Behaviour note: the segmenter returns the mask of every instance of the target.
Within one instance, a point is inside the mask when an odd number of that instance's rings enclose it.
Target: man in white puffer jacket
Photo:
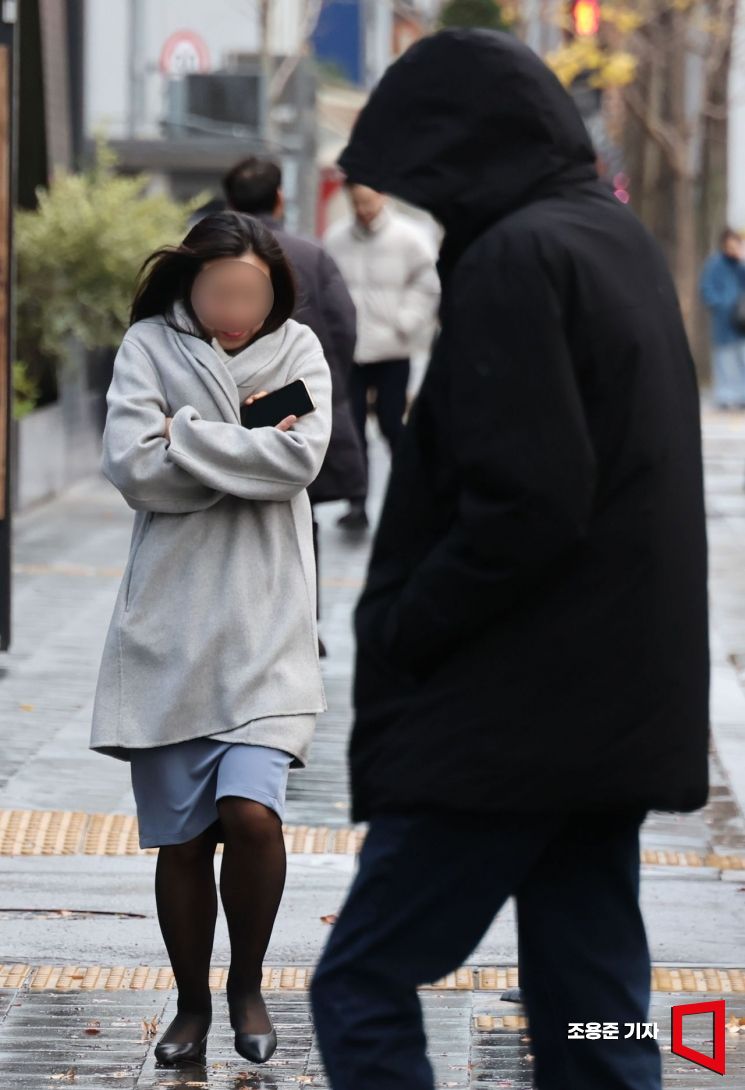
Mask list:
[[[433,332],[440,291],[435,264],[437,255],[433,243],[413,219],[395,212],[385,196],[363,185],[351,185],[347,187],[354,216],[333,224],[323,238],[327,250],[340,268],[357,310],[357,341],[351,377],[351,397],[354,416],[364,445],[369,391],[375,392],[375,412],[382,432],[393,454],[403,424],[412,350],[427,347]],[[361,529],[368,525],[364,499],[351,504],[349,512],[339,520],[347,529]]]

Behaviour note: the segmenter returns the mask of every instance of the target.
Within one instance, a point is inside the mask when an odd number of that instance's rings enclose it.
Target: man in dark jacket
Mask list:
[[[364,449],[355,425],[349,395],[349,377],[353,363],[356,338],[356,318],[353,300],[336,263],[320,244],[288,232],[283,228],[284,212],[281,169],[273,160],[250,157],[235,165],[222,180],[228,207],[260,218],[272,231],[291,262],[297,278],[298,298],[293,318],[310,326],[321,342],[332,376],[332,435],[321,471],[308,490],[312,504],[348,499],[353,503],[363,502],[367,489],[367,473]],[[313,525],[317,567],[318,563],[318,525],[314,517]]]
[[[370,821],[352,886],[311,983],[314,1018],[333,1090],[429,1090],[433,1086],[416,987],[439,979],[469,958],[507,897],[516,896],[521,980],[530,1026],[539,1090],[660,1090],[660,1060],[656,1042],[623,1027],[647,1021],[651,964],[638,902],[640,824],[649,809],[692,811],[707,801],[708,682],[707,576],[698,390],[674,287],[658,247],[638,221],[597,179],[591,143],[570,97],[538,57],[514,38],[489,31],[452,29],[422,39],[386,71],[360,115],[339,163],[349,178],[427,209],[446,229],[438,265],[442,286],[441,331],[395,459],[362,598],[357,607],[356,717],[350,746],[353,821]],[[620,1040],[585,1039],[587,1022],[620,1023]]]

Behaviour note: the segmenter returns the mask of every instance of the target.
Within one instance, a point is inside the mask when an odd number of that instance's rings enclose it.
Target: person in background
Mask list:
[[[227,209],[227,203],[223,196],[212,196],[203,204],[193,211],[188,220],[188,228],[190,229],[206,217]]]
[[[736,313],[737,304],[745,294],[745,272],[743,239],[740,233],[729,227],[722,232],[719,251],[709,257],[704,266],[700,282],[701,295],[710,313],[714,379],[714,400],[718,409],[745,408],[745,325],[738,323]]]
[[[354,878],[310,984],[313,1023],[332,1090],[434,1090],[418,990],[467,963],[510,895],[516,902],[519,964],[538,1090],[661,1090],[660,1052],[655,1039],[568,1040],[569,1023],[648,1021],[651,965],[639,895],[639,829],[648,810],[693,811],[704,805],[708,795],[709,683],[706,532],[698,386],[675,289],[660,248],[635,216],[598,181],[593,145],[573,100],[547,66],[514,35],[456,27],[421,38],[386,70],[363,108],[338,163],[348,178],[423,208],[445,227],[437,270],[442,284],[441,329],[398,447],[355,620],[354,723],[348,747],[352,823],[369,822]]]
[[[296,276],[299,297],[292,318],[309,326],[321,342],[332,376],[332,431],[331,440],[321,471],[308,490],[312,505],[346,499],[353,504],[364,504],[366,492],[366,466],[362,443],[353,419],[349,393],[349,379],[354,353],[356,334],[355,305],[337,265],[321,245],[311,240],[293,235],[284,229],[284,200],[281,169],[273,160],[251,156],[236,164],[223,178],[223,187],[228,205],[231,209],[252,215],[269,227],[290,261]],[[319,562],[318,524],[314,514],[313,525],[317,573]],[[326,654],[321,640],[319,646],[321,654]]]
[[[351,380],[352,403],[356,425],[366,452],[366,426],[369,392],[374,390],[376,415],[383,435],[393,454],[403,426],[412,349],[422,343],[432,331],[439,297],[439,283],[435,269],[436,253],[429,239],[413,220],[394,211],[385,196],[364,185],[346,185],[354,215],[350,218],[332,224],[324,236],[325,245],[338,264],[350,290],[357,309],[358,334]],[[350,510],[338,521],[341,526],[354,530],[367,528],[368,520],[364,498],[350,504]]]

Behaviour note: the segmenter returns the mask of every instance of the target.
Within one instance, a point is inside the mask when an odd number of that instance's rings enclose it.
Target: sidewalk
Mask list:
[[[152,888],[155,853],[138,851],[127,765],[86,750],[99,655],[128,548],[132,513],[105,479],[91,479],[57,500],[16,518],[13,644],[0,659],[0,976],[0,1062],[4,1087],[42,1088],[66,1085],[144,1088],[186,1085],[242,1088],[326,1086],[311,1030],[306,983],[330,929],[320,918],[337,911],[353,873],[363,826],[350,829],[346,767],[352,661],[351,611],[364,577],[370,538],[351,542],[334,525],[343,505],[321,507],[322,632],[330,654],[324,665],[330,711],[320,719],[309,767],[290,774],[287,817],[288,869],[286,891],[266,960],[266,997],[282,1042],[271,1062],[253,1071],[232,1052],[222,989],[230,949],[221,912],[213,957],[216,1015],[206,1079],[153,1069],[152,1040],[142,1032],[143,1019],[168,1023],[176,999],[155,915]],[[730,1014],[745,1018],[745,590],[745,416],[705,416],[713,630],[713,735],[711,803],[693,815],[651,815],[643,830],[644,866],[643,901],[655,966],[652,1012],[669,1051],[670,1003],[724,997]],[[499,1001],[503,988],[517,981],[513,911],[507,905],[461,972],[421,992],[439,1086],[530,1086],[529,1041],[520,1008]],[[666,1053],[666,1086],[690,1089],[718,1085],[745,1087],[744,1034],[727,1034],[728,1074],[724,1079]],[[386,455],[374,442],[373,482],[377,504],[386,473]],[[707,1052],[706,1026],[697,1021],[685,1041]]]

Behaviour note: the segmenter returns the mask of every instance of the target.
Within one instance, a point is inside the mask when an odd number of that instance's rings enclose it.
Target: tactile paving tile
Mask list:
[[[175,986],[171,969],[163,966],[91,966],[14,963],[0,965],[0,988],[26,988],[31,991],[53,991],[170,990]],[[694,993],[724,995],[745,993],[745,970],[738,968],[678,967],[656,966],[652,970],[652,991],[663,993]],[[422,985],[422,990],[501,992],[519,985],[517,966],[494,967],[472,967],[464,966],[434,983]],[[262,983],[264,990],[307,991],[313,971],[313,966],[278,966],[264,968]],[[215,990],[225,989],[227,968],[213,968],[210,977],[210,986]]]
[[[139,849],[137,818],[132,815],[69,811],[17,810],[0,810],[0,856],[73,854],[117,856],[125,855],[156,854],[157,848]],[[365,829],[350,826],[334,827],[319,825],[283,825],[287,852],[294,854],[354,854],[359,851],[365,836]],[[640,853],[644,865],[745,871],[745,855],[648,848]]]

